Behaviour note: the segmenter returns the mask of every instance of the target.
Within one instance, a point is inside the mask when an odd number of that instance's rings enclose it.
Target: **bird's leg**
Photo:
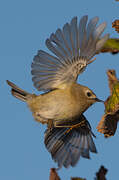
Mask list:
[[[66,130],[64,134],[66,134],[70,132],[73,128],[77,128],[85,125],[85,120],[81,121],[80,123],[73,125],[67,130]]]
[[[48,128],[51,129],[54,127],[53,120],[49,119],[47,125],[48,123]]]

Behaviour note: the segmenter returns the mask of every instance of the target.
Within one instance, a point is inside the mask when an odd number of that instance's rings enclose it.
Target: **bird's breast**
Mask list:
[[[75,97],[71,95],[70,91],[60,90],[61,91],[56,90],[43,95],[38,96],[33,99],[28,104],[28,105],[33,113],[38,114],[46,119],[52,119],[56,120],[63,119],[72,119],[74,117],[80,116],[81,112],[80,110],[80,106],[77,102],[76,98],[73,98]]]

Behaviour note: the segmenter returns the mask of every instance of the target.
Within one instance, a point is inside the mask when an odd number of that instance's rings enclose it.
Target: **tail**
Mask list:
[[[23,101],[26,101],[27,100],[27,96],[30,95],[29,93],[21,89],[13,83],[8,80],[6,81],[7,83],[11,88],[11,92],[13,96]]]
[[[48,129],[46,130],[45,134],[45,138],[44,142],[47,149],[51,154],[53,160],[58,163],[58,167],[61,168],[63,165],[66,169],[67,168],[70,166],[72,166],[72,167],[76,165],[80,157],[81,156],[85,158],[90,158],[90,152],[97,153],[97,151],[95,145],[93,141],[91,129],[89,124],[87,120],[85,126],[76,128],[74,128],[68,133],[66,133],[67,129],[68,128],[53,128],[52,130]]]

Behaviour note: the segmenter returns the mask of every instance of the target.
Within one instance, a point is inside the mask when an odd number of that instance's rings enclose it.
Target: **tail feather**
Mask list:
[[[87,136],[87,140],[89,144],[89,150],[94,153],[97,153],[96,147],[93,140],[91,135],[90,134]]]
[[[29,93],[23,90],[17,86],[13,83],[8,80],[6,81],[7,83],[11,88],[11,92],[13,96],[23,101],[26,101],[27,99],[27,95],[29,95]]]
[[[80,158],[80,156],[90,159],[90,152],[97,153],[97,151],[95,145],[93,141],[91,129],[90,129],[88,124],[86,121],[86,126],[82,128],[82,127],[72,129],[70,132],[66,133],[66,132],[68,128],[59,128],[47,129],[45,133],[45,138],[44,142],[47,149],[51,154],[52,158],[55,162],[57,162],[59,168],[61,168],[63,165],[66,169],[67,168],[70,166],[75,166]]]
[[[81,153],[82,157],[86,158],[90,158],[89,151],[89,146],[87,138],[87,135],[83,135],[85,136],[82,136],[82,141],[83,147],[81,149]]]

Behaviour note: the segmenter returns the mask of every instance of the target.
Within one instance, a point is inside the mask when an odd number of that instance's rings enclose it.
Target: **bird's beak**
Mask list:
[[[104,101],[97,98],[95,98],[95,101],[104,103]]]

